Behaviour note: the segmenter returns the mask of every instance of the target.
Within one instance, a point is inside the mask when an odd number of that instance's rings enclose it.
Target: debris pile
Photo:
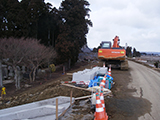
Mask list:
[[[95,120],[101,118],[101,116],[104,120],[108,120],[108,118],[105,107],[104,100],[104,96],[112,96],[111,93],[111,88],[112,88],[114,84],[113,79],[114,78],[110,76],[111,75],[111,69],[110,67],[108,71],[108,68],[104,66],[105,67],[94,67],[91,69],[86,69],[82,71],[75,72],[72,74],[68,74],[71,75],[72,75],[72,81],[68,81],[62,82],[62,85],[73,88],[81,90],[91,91],[91,95],[84,96],[76,98],[75,97],[75,101],[84,99],[88,99],[90,101],[91,105],[90,109],[95,110],[95,112],[94,116]],[[98,106],[97,104],[97,96],[99,96],[99,101],[101,101]],[[103,110],[99,113],[98,110],[101,109]],[[101,108],[97,108],[100,104]],[[103,114],[103,116],[102,116],[98,114]],[[109,71],[110,73],[110,75],[109,76]]]

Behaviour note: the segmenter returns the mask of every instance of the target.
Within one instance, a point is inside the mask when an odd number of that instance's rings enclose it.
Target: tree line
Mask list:
[[[15,75],[17,75],[16,82],[16,87],[19,88],[20,84],[18,79],[18,75],[16,65],[24,65],[30,68],[33,74],[40,65],[44,64],[50,60],[54,61],[58,64],[65,63],[70,61],[71,65],[72,65],[77,61],[79,52],[83,45],[87,43],[86,39],[86,35],[89,30],[89,26],[92,26],[92,22],[89,18],[89,14],[90,10],[89,7],[90,3],[86,0],[63,0],[60,5],[59,9],[53,7],[51,3],[45,3],[44,0],[23,0],[20,2],[17,0],[1,0],[0,3],[0,61],[10,65],[14,68]],[[30,75],[30,80],[34,81],[35,77],[34,75],[32,79]]]
[[[126,51],[126,56],[129,57],[140,57],[141,55],[141,53],[140,52],[135,49],[137,48],[133,48],[133,53],[132,51],[132,47],[131,46],[127,46]]]
[[[18,38],[24,37],[25,38],[34,38],[40,40],[40,43],[45,45],[46,46],[50,46],[54,47],[58,54],[57,59],[58,62],[61,63],[68,62],[66,61],[71,60],[73,64],[77,61],[78,54],[81,48],[85,43],[86,45],[86,34],[88,33],[89,27],[93,25],[92,24],[91,20],[89,20],[89,11],[90,13],[89,5],[90,5],[88,1],[86,0],[63,0],[58,10],[54,7],[53,7],[51,3],[45,3],[44,0],[23,0],[20,2],[17,0],[1,0],[0,3],[0,38],[7,38],[11,37]]]

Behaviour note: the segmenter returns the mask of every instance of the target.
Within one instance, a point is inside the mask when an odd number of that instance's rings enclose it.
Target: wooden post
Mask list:
[[[70,105],[72,105],[72,91],[71,89],[70,98]]]
[[[58,98],[56,98],[56,120],[58,120]]]

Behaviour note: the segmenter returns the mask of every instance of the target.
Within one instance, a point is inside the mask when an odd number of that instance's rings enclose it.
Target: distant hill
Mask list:
[[[139,52],[143,55],[143,54],[146,55],[160,55],[160,52]]]
[[[86,43],[81,49],[81,51],[85,52],[89,52],[87,53],[91,52],[91,50],[87,45]]]

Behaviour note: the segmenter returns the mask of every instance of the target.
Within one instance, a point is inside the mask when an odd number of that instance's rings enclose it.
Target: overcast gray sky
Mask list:
[[[90,4],[89,8],[91,9],[90,16],[90,18],[94,26],[89,28],[89,32],[87,35],[87,43],[90,48],[97,47],[98,47],[101,41],[112,41],[112,40],[116,35],[119,36],[120,40],[120,45],[124,47],[126,42],[128,46],[130,46],[135,47],[137,51],[144,52],[142,51],[151,52],[160,52],[160,0],[87,0]],[[45,2],[49,2],[55,7],[58,9],[62,0],[45,0]]]

